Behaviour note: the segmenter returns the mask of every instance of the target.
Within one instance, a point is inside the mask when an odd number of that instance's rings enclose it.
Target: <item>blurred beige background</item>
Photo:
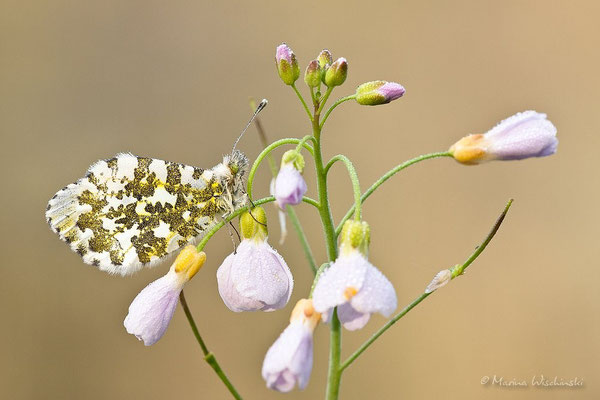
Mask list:
[[[484,131],[511,114],[528,108],[547,113],[559,130],[560,146],[556,157],[465,167],[445,158],[412,167],[390,181],[365,204],[364,216],[372,228],[371,260],[394,282],[401,308],[419,294],[437,271],[463,261],[483,238],[508,198],[516,198],[513,208],[492,245],[464,276],[425,301],[387,333],[344,374],[342,399],[591,399],[600,397],[599,185],[598,178],[600,63],[600,3],[593,1],[312,2],[2,1],[0,10],[0,102],[1,160],[4,179],[0,224],[3,260],[0,293],[2,307],[0,397],[8,399],[227,399],[228,393],[205,363],[179,308],[164,339],[147,349],[121,326],[129,304],[140,289],[166,271],[167,264],[129,278],[111,277],[86,265],[48,229],[43,216],[47,200],[60,188],[82,176],[91,162],[125,151],[205,167],[214,166],[229,148],[250,115],[248,97],[269,98],[270,104],[261,117],[271,139],[307,134],[308,123],[292,92],[279,81],[273,62],[275,47],[284,40],[293,47],[303,68],[324,47],[349,60],[349,80],[335,95],[346,95],[362,82],[377,79],[397,80],[408,89],[404,98],[390,105],[371,108],[345,103],[330,119],[324,135],[325,156],[344,153],[355,161],[364,190],[387,169],[415,155],[443,150],[465,134]],[[290,304],[280,312],[233,314],[221,303],[216,286],[215,271],[232,246],[225,231],[207,246],[208,262],[185,291],[207,343],[246,399],[276,399],[284,396],[266,389],[259,373],[264,353],[286,324],[292,305],[309,291],[310,277],[294,232],[280,250],[295,274],[296,286]],[[313,375],[307,390],[286,395],[287,399],[323,398],[328,342],[326,325],[317,329]],[[583,389],[506,388],[479,384],[484,376],[528,381],[541,374],[549,378],[584,379]],[[336,167],[331,178],[334,217],[339,220],[353,199],[344,169]],[[298,207],[318,260],[324,260],[321,228],[312,208]],[[348,355],[386,320],[376,315],[363,331],[344,333],[344,355]],[[253,159],[261,149],[253,128],[239,146]],[[267,195],[268,173],[266,165],[254,191]],[[273,244],[279,238],[275,212],[269,206]],[[310,196],[316,196],[313,176],[307,172]]]

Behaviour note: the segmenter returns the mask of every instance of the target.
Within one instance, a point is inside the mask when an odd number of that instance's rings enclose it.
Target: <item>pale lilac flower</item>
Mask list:
[[[362,105],[375,105],[386,104],[403,96],[405,92],[405,88],[399,84],[394,82],[380,81],[374,81],[365,83],[359,86],[356,91],[356,101]]]
[[[285,163],[281,168],[275,180],[274,189],[274,194],[277,204],[281,209],[285,209],[286,205],[296,205],[302,202],[302,199],[307,190],[307,185],[300,171],[291,163]]]
[[[313,332],[320,319],[320,314],[315,311],[310,299],[303,299],[298,302],[293,311],[290,319],[290,323],[268,350],[263,363],[262,376],[269,388],[282,392],[289,392],[297,385],[299,389],[304,389],[309,381],[313,362]]]
[[[391,315],[396,308],[397,302],[395,290],[387,278],[365,258],[363,254],[355,248],[342,250],[340,256],[333,262],[330,268],[323,272],[317,283],[313,293],[314,309],[322,314],[324,320],[328,320],[334,307],[338,306],[337,313],[339,318],[344,327],[349,330],[357,330],[365,326],[369,319],[371,314],[377,312],[387,317]]]
[[[293,277],[287,265],[281,256],[267,243],[266,239],[249,239],[245,238],[238,247],[236,252],[228,255],[217,271],[218,290],[226,306],[234,312],[249,311],[273,311],[284,307],[290,298],[293,287]]]
[[[178,302],[180,293],[184,286],[198,271],[206,259],[205,253],[196,251],[195,246],[188,246],[182,250],[166,275],[151,283],[138,294],[129,307],[129,312],[124,321],[124,325],[128,333],[133,334],[147,346],[153,345],[163,336],[171,320]]]
[[[556,137],[557,129],[550,121],[546,119],[546,114],[538,113],[534,111],[525,111],[514,115],[504,120],[484,134],[478,134],[466,136],[453,145],[449,151],[457,161],[467,164],[475,164],[491,160],[516,160],[534,157],[541,157],[555,154],[559,142]]]

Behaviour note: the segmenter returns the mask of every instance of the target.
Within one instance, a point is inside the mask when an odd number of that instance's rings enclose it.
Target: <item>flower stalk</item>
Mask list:
[[[200,334],[197,326],[188,305],[183,291],[182,290],[179,296],[180,302],[193,333],[203,352],[205,361],[209,364],[229,391],[234,399],[238,400],[242,400],[242,398],[235,388],[220,366],[213,353],[209,351],[205,343]]]

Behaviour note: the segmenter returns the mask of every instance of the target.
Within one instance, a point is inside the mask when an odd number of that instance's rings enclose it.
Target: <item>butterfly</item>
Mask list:
[[[94,265],[109,273],[125,275],[132,274],[144,266],[151,266],[169,254],[200,237],[217,222],[218,217],[232,212],[245,205],[247,200],[244,188],[244,182],[248,167],[248,158],[241,152],[235,151],[230,155],[226,155],[221,163],[210,169],[204,170],[191,166],[123,153],[107,160],[101,160],[93,164],[84,177],[58,191],[48,203],[46,218],[51,228],[80,255],[85,263]]]
[[[129,153],[121,153],[110,159],[98,161],[91,166],[84,177],[58,191],[49,201],[45,215],[52,230],[82,257],[83,261],[111,274],[130,275],[145,266],[153,266],[178,249],[200,238],[224,216],[246,205],[248,200],[244,188],[250,160],[241,152],[234,149],[246,129],[237,140],[231,154],[225,155],[222,162],[207,170],[163,160],[136,156]],[[263,99],[246,128],[266,104]]]

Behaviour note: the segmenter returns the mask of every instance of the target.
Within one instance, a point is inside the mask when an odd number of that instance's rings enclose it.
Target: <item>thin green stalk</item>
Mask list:
[[[255,173],[263,160],[269,153],[278,147],[288,144],[298,144],[300,141],[300,139],[294,138],[284,138],[286,139],[281,139],[274,142],[264,149],[259,155],[254,162],[250,170],[247,183],[247,193],[250,199],[252,199],[252,187]],[[304,147],[313,155],[313,149],[305,142]]]
[[[230,392],[234,399],[242,400],[242,398],[224,372],[217,361],[213,353],[209,351],[200,334],[184,295],[183,289],[179,296],[181,304],[194,335],[199,344],[204,355],[204,360],[208,363],[218,376],[220,379]]]
[[[354,94],[339,99],[328,109],[323,118],[320,124],[321,128],[322,128],[325,122],[328,118],[332,111],[339,105],[346,101],[356,98],[356,94]]]
[[[317,116],[321,116],[320,115],[326,103],[334,88],[332,87],[328,87],[325,93],[319,100],[319,106],[315,114],[317,114],[316,115],[314,119],[318,119]],[[322,129],[322,125],[319,125],[319,130]]]
[[[393,168],[380,177],[361,197],[361,204],[365,202],[368,197],[380,186],[386,181],[397,173],[410,166],[419,162],[430,159],[442,157],[453,157],[449,152],[438,152],[437,153],[433,153],[422,155],[406,161]],[[353,205],[347,212],[338,225],[335,232],[336,232],[336,238],[340,233],[344,223],[354,213],[355,205]]]
[[[300,100],[308,116],[311,121],[313,120],[313,116],[312,116],[310,111],[303,97],[297,88],[294,82],[291,86]]]
[[[286,209],[291,221],[294,228],[301,243],[303,250],[308,261],[313,274],[316,274],[317,270],[317,264],[308,241],[301,224],[297,216],[293,207],[289,205],[287,205]]]
[[[354,167],[352,163],[349,158],[340,154],[335,156],[329,161],[324,170],[326,175],[329,171],[329,170],[333,165],[336,161],[342,161],[345,165],[350,177],[353,186],[354,198],[355,202],[354,207],[354,215],[356,220],[359,221],[361,217],[361,205],[362,203],[360,186],[358,176]]]
[[[227,223],[244,212],[248,211],[253,205],[249,205],[236,210],[222,219],[221,221],[216,224],[207,232],[205,234],[202,239],[197,246],[197,251],[202,251],[210,239]],[[275,201],[275,199],[272,195],[258,200],[254,200],[253,203],[256,206]],[[311,198],[304,196],[302,201],[315,207],[318,209],[320,204],[315,200]]]
[[[342,371],[350,365],[376,340],[394,324],[432,293],[424,293],[415,299],[374,334],[350,356],[341,364],[340,369]],[[464,271],[485,249],[497,232],[514,200],[510,199],[489,233],[484,240],[464,263],[453,268],[452,279],[461,275]]]
[[[296,147],[296,151],[299,152],[305,144],[309,140],[314,142],[314,137],[311,135],[305,135],[299,142]]]

